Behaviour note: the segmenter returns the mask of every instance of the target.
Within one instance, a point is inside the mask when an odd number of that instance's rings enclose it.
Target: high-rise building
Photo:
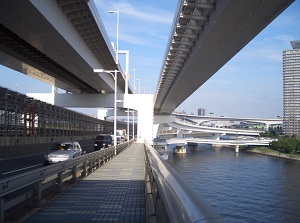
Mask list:
[[[287,50],[283,51],[283,128],[284,134],[300,136],[300,40],[296,41],[291,41],[292,50]]]
[[[206,114],[206,109],[202,108],[199,108],[198,111],[198,116],[205,116]]]

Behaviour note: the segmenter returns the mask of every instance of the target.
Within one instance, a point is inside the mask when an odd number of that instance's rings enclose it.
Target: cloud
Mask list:
[[[174,15],[168,11],[162,10],[158,8],[155,8],[149,5],[144,6],[145,2],[143,2],[143,5],[135,4],[133,5],[126,1],[114,2],[109,2],[106,0],[101,0],[96,2],[96,5],[98,5],[100,9],[107,9],[107,11],[112,10],[119,10],[121,15],[127,15],[133,20],[141,22],[141,20],[144,21],[150,21],[151,23],[166,24],[172,24]]]
[[[246,61],[250,59],[253,60],[258,61],[261,59],[279,62],[282,61],[282,50],[283,50],[280,46],[276,45],[258,44],[260,45],[253,45],[248,47],[244,50],[239,53],[244,56],[243,60]]]
[[[149,44],[149,42],[145,39],[140,38],[139,36],[133,35],[122,34],[121,36],[120,34],[120,39],[121,39],[126,42],[129,43],[138,45],[151,46],[151,44]]]
[[[132,3],[129,1],[117,1],[97,0],[95,2],[98,9],[101,15],[106,28],[109,35],[114,39],[116,35],[115,32],[115,19],[109,18],[108,11],[111,10],[119,10],[120,12],[119,40],[123,41],[127,43],[142,46],[157,48],[163,47],[164,48],[169,36],[169,33],[174,15],[171,9],[172,8],[164,9],[159,8],[159,4],[155,7],[152,6],[144,1],[140,2],[139,1]]]
[[[152,23],[167,24],[172,24],[173,19],[173,15],[166,11],[165,11],[155,8],[148,6],[144,8],[135,8],[131,5],[128,3],[122,3],[117,7],[121,9],[120,11],[123,13],[128,15],[135,20],[136,19],[147,21],[151,21]]]
[[[286,42],[289,42],[295,39],[293,36],[287,35],[278,35],[274,37],[274,39]]]
[[[119,34],[119,38],[122,40],[127,42],[127,43],[139,45],[148,46],[157,48],[158,47],[162,47],[164,48],[166,43],[168,39],[168,34],[164,31],[148,29],[144,27],[139,26],[133,27],[135,28],[130,27]]]

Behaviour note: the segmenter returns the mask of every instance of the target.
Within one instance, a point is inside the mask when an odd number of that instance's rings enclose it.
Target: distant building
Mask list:
[[[209,111],[208,116],[213,117],[215,117],[215,113],[214,112],[210,112]]]
[[[202,108],[199,108],[198,111],[198,116],[205,116],[206,114],[206,109]]]
[[[296,41],[291,41],[292,50],[287,50],[283,51],[283,130],[284,134],[292,135],[294,134],[300,137],[300,40]]]

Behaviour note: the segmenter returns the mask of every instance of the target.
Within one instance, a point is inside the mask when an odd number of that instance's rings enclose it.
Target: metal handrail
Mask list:
[[[78,180],[78,172],[81,171],[81,176],[85,176],[89,173],[93,172],[96,168],[100,167],[102,163],[107,161],[115,156],[115,147],[110,147],[108,148],[80,156],[68,161],[61,162],[43,167],[30,171],[0,180],[0,222],[4,222],[5,211],[31,198],[35,206],[39,206],[43,205],[42,192],[51,188],[56,187],[57,191],[63,191],[63,182],[67,179],[71,178],[74,182]],[[130,145],[134,140],[119,144],[116,148],[117,154],[118,154]]]
[[[207,201],[202,198],[173,168],[164,160],[161,157],[158,153],[149,143],[145,141],[145,146],[149,168],[151,169],[150,178],[153,178],[151,186],[154,198],[152,200],[157,200],[161,199],[165,210],[168,216],[169,222],[175,223],[188,222],[211,222],[219,223],[224,222],[224,219],[209,205]],[[160,205],[157,201],[154,205]],[[158,210],[155,206],[153,209]]]

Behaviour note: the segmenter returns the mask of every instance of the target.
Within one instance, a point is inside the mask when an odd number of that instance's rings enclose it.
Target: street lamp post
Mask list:
[[[136,87],[135,80],[136,82],[135,75],[135,69],[132,69],[134,73],[134,95],[136,92]]]
[[[129,147],[129,108],[127,108],[127,141]]]
[[[133,119],[132,126],[132,138],[134,141],[134,133],[135,135],[134,128],[134,123],[135,125],[134,118],[134,112],[136,111],[127,109],[127,114],[128,116],[129,112],[131,112],[133,117],[132,121]],[[129,130],[129,127],[128,128]]]
[[[115,10],[117,11],[109,11],[109,13],[117,13],[117,26],[116,41],[116,50],[115,48],[116,54],[116,64],[120,63],[119,62],[118,55],[118,46],[119,32],[119,10]]]
[[[140,93],[140,79],[137,79],[135,80],[139,82],[139,95]]]
[[[133,119],[133,129],[132,138],[134,141],[134,133],[135,135],[134,128],[134,124],[135,126],[134,119],[134,111],[132,111]]]
[[[116,133],[117,127],[117,123],[116,116],[117,116],[116,112],[117,106],[116,107],[117,99],[117,70],[110,70],[98,69],[94,69],[94,72],[97,73],[106,73],[110,74],[113,78],[115,83],[114,90],[114,140],[115,156],[116,154],[117,138]]]

